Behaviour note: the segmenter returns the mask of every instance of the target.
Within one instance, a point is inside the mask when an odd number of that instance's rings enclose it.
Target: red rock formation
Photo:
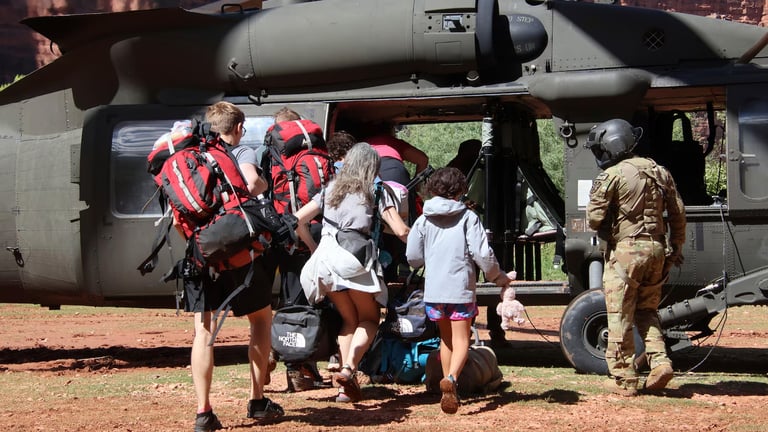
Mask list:
[[[745,0],[669,0],[665,1],[659,0],[621,0],[622,5],[642,7],[660,9],[697,15],[761,25],[764,26],[768,23],[768,5],[765,1]]]
[[[210,2],[212,0],[33,0],[15,1],[0,1],[0,61],[0,84],[12,81],[15,75],[29,73],[55,59],[57,54],[51,52],[49,40],[34,32],[19,22],[23,19],[29,17],[73,14],[114,12],[169,7],[193,8]]]

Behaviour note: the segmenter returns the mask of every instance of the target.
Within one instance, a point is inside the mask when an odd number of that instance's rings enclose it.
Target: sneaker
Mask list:
[[[460,404],[457,391],[457,386],[455,380],[451,374],[446,378],[440,380],[440,388],[442,395],[440,403],[441,409],[444,413],[453,414],[457,412]]]
[[[637,380],[628,380],[616,378],[612,378],[610,381],[606,382],[604,386],[606,390],[607,390],[614,394],[627,397],[632,397],[637,395]]]
[[[215,431],[222,428],[222,425],[215,414],[210,410],[196,415],[195,425],[194,432],[208,432]]]
[[[652,369],[647,378],[644,387],[645,390],[655,391],[664,389],[669,382],[674,376],[674,372],[670,364],[666,363],[663,363]]]
[[[265,402],[263,409],[257,409],[257,403],[261,401],[253,399],[248,402],[247,417],[252,419],[267,420],[272,420],[284,416],[284,411],[282,407],[276,403],[267,398],[264,398]]]
[[[362,399],[362,393],[360,387],[350,366],[346,365],[342,367],[341,372],[338,372],[333,375],[333,379],[342,389],[344,394],[348,397],[350,402],[356,402]]]

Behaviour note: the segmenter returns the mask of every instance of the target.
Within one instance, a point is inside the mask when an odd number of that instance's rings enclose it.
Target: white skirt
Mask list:
[[[378,262],[374,262],[364,267],[355,256],[340,246],[331,232],[324,232],[318,247],[302,268],[300,279],[302,287],[308,300],[312,304],[322,301],[327,293],[349,289],[375,294],[376,301],[382,305],[387,305],[387,291],[378,271]]]

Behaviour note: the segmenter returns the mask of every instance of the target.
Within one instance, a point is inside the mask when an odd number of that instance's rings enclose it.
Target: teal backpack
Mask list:
[[[407,342],[400,339],[379,334],[361,362],[360,369],[375,381],[382,382],[394,382],[402,384],[412,384],[423,383],[425,378],[427,356],[431,352],[440,348],[440,338],[436,337],[418,342]]]

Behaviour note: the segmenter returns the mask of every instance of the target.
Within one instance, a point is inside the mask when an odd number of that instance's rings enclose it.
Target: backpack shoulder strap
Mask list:
[[[383,191],[383,182],[379,181],[375,183],[374,197],[373,214],[373,222],[371,234],[375,246],[378,246],[379,241],[382,227],[382,222],[380,213],[378,208],[381,198]]]
[[[310,162],[306,162],[308,169],[312,168],[316,169],[322,185],[325,185],[331,179],[326,177],[325,169],[328,169],[329,174],[333,172],[333,160],[328,154],[312,150],[310,146],[310,149],[302,149],[295,156],[291,156],[295,158],[290,169],[285,171],[287,175],[289,183],[290,203],[293,214],[298,211],[299,205],[299,201],[298,192],[294,181],[298,175],[297,166],[305,160],[307,156],[310,156],[314,166],[310,166]],[[326,167],[314,156],[318,156],[326,159],[327,162]]]
[[[228,314],[232,307],[231,302],[242,290],[251,285],[252,277],[253,279],[255,264],[256,266],[255,258],[251,250],[251,262],[247,273],[242,284],[241,284],[230,293],[224,300],[215,312],[212,319],[213,326],[215,324],[215,329],[207,346],[213,346],[216,338]],[[221,317],[221,321],[218,321],[219,317]]]
[[[312,142],[308,132],[300,120],[293,120],[296,124],[301,130],[304,136],[304,139],[308,149],[312,151]]]
[[[150,255],[137,267],[142,276],[153,271],[156,267],[160,250],[168,240],[168,236],[172,225],[172,216],[164,214],[160,222]],[[170,213],[170,206],[168,210]]]

